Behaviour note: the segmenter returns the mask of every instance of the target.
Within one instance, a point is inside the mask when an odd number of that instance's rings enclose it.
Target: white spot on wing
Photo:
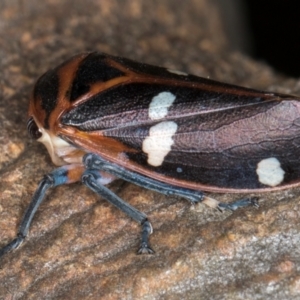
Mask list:
[[[160,166],[163,162],[166,155],[171,151],[171,147],[174,142],[172,137],[176,132],[178,127],[176,123],[172,121],[166,121],[157,124],[151,127],[149,131],[149,136],[147,136],[143,142],[142,147],[143,152],[148,154],[148,158],[147,163],[153,166]]]
[[[171,69],[167,69],[168,71],[169,72],[177,75],[181,75],[188,76],[188,74],[184,72],[176,70]]]
[[[264,159],[260,161],[257,165],[256,173],[257,173],[259,181],[263,184],[270,186],[275,186],[279,184],[283,181],[285,172],[281,167],[279,160],[276,158],[272,157],[270,158]]]
[[[153,97],[149,107],[149,118],[153,120],[156,120],[164,118],[168,113],[169,108],[173,103],[176,98],[176,96],[169,92],[162,92],[157,95],[158,96]]]

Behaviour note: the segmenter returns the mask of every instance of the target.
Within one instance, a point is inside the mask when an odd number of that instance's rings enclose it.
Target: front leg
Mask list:
[[[59,185],[66,184],[74,182],[79,181],[80,177],[84,170],[84,167],[81,165],[67,165],[59,168],[44,176],[44,177],[40,182],[38,187],[34,194],[30,203],[23,217],[19,230],[15,239],[14,239],[1,249],[0,250],[0,257],[6,254],[6,253],[19,247],[25,239],[28,233],[31,223],[36,212],[40,205],[44,199],[46,192],[51,188]]]

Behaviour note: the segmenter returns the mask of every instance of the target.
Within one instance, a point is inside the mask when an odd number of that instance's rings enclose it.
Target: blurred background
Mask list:
[[[289,76],[300,77],[300,62],[299,58],[300,48],[300,31],[299,8],[299,1],[295,0],[286,1],[276,0],[269,1],[253,0],[230,0],[222,1],[217,0],[222,9],[228,35],[230,37],[232,46],[256,59],[261,60],[272,66],[275,70]]]

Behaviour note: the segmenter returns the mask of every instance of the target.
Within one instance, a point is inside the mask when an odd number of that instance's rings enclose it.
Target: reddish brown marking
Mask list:
[[[107,153],[106,156],[117,156],[121,153],[126,151],[127,152],[136,152],[136,150],[132,148],[126,146],[118,140],[111,138],[103,136],[100,132],[83,132],[76,129],[72,127],[64,127],[59,129],[58,133],[66,137],[68,141],[70,141],[89,154],[92,151],[85,151],[88,149],[98,149],[98,151],[93,153]]]
[[[77,164],[73,164],[75,165],[70,165],[65,167],[68,169],[68,173],[67,175],[68,179],[67,184],[80,181],[81,179],[82,174],[85,172],[85,169],[83,165]]]
[[[44,121],[46,117],[46,113],[44,109],[42,109],[41,104],[41,98],[35,99],[32,92],[32,94],[30,100],[28,114],[29,117],[34,117],[35,121],[36,121],[38,126],[40,127],[44,127]]]
[[[59,125],[59,119],[62,114],[67,110],[71,108],[72,106],[69,100],[66,96],[68,95],[75,77],[76,76],[76,72],[80,64],[88,54],[83,54],[77,56],[67,64],[61,67],[58,72],[59,77],[60,87],[58,97],[57,105],[55,109],[51,114],[49,120],[49,124],[50,130],[56,133],[58,129]]]
[[[202,89],[206,91],[210,91],[241,96],[257,97],[264,98],[265,101],[269,99],[278,101],[283,100],[282,98],[293,98],[295,97],[291,95],[277,94],[271,93],[273,92],[260,91],[247,88],[224,83],[219,82],[220,85],[211,84],[207,83],[202,83],[191,81],[191,82],[180,79],[176,80],[176,79],[159,78],[158,76],[150,75],[142,73],[137,73],[129,69],[125,66],[119,63],[111,58],[107,58],[106,61],[109,65],[115,68],[120,70],[126,74],[127,74],[130,79],[130,83],[142,83],[157,84],[195,88]],[[215,83],[217,81],[210,80]],[[298,98],[296,95],[295,98]]]
[[[64,113],[66,109],[70,108],[71,106],[66,96],[68,91],[72,85],[72,83],[76,74],[76,71],[80,63],[89,53],[84,53],[86,54],[81,54],[74,57],[60,67],[58,71],[59,81],[59,91],[56,108],[51,113],[49,120],[49,128],[54,134],[56,131],[56,127],[58,126],[58,122],[60,115]],[[46,113],[41,105],[43,99],[38,98],[34,98],[33,92],[30,101],[28,115],[33,116],[35,120],[40,127],[45,127],[45,123]]]
[[[92,84],[89,91],[81,96],[73,103],[72,107],[74,107],[79,105],[87,101],[92,97],[95,95],[100,93],[113,87],[115,87],[121,84],[125,84],[130,82],[130,78],[126,76],[121,76],[123,77],[118,77],[114,79],[109,80],[109,81]]]
[[[89,100],[93,96],[111,88],[114,88],[118,86],[123,84],[138,83],[145,83],[154,85],[157,84],[162,85],[177,86],[195,88],[222,93],[227,93],[227,94],[247,96],[263,98],[265,100],[275,100],[279,101],[283,99],[282,98],[272,93],[256,91],[249,89],[239,87],[231,86],[223,86],[217,86],[212,84],[191,82],[180,80],[161,78],[158,80],[157,76],[146,75],[141,73],[137,73],[125,67],[121,64],[117,62],[110,58],[106,58],[106,62],[112,67],[118,69],[123,72],[125,76],[115,78],[105,82],[101,82],[90,85],[90,90],[85,94],[72,103],[72,107],[77,106]]]

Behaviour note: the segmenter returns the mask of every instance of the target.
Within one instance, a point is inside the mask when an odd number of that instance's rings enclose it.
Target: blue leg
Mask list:
[[[44,198],[46,191],[52,187],[67,183],[69,179],[68,178],[68,169],[64,167],[61,167],[46,175],[44,177],[39,184],[39,185],[33,196],[31,201],[24,215],[16,238],[9,243],[0,250],[0,257],[10,251],[19,247],[26,237],[33,218],[37,210]]]

